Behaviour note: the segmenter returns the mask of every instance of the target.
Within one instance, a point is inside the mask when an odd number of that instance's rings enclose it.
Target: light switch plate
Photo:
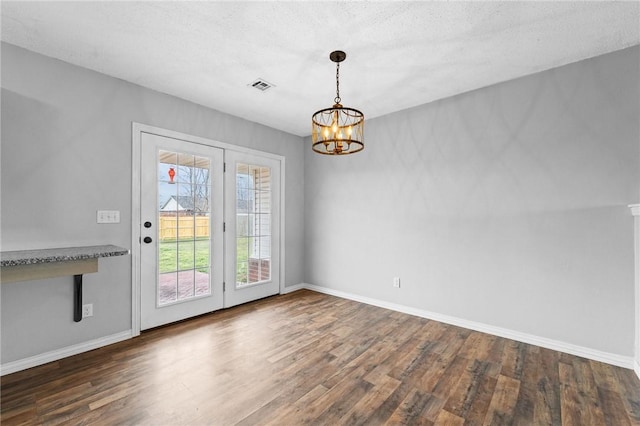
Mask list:
[[[110,223],[120,223],[120,211],[116,210],[112,211],[103,210],[99,210],[97,213],[97,223],[101,224]]]

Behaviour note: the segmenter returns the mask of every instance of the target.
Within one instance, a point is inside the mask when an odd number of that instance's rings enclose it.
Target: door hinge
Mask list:
[[[226,282],[223,282],[223,292],[227,291],[226,290]]]
[[[226,172],[226,162],[224,162],[223,165],[223,173]]]
[[[226,232],[226,222],[223,222],[223,232]]]

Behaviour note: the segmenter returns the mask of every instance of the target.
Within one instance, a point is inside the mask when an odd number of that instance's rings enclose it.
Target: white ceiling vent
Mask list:
[[[249,85],[261,91],[265,91],[273,87],[275,87],[274,85],[261,78],[258,78],[258,79],[251,83]]]

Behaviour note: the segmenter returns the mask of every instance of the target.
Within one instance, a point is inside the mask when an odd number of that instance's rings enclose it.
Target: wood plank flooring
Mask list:
[[[366,424],[479,425],[640,425],[640,382],[632,371],[529,345],[302,289],[289,295],[277,296],[143,333],[140,337],[1,378],[1,424],[6,425],[32,424],[231,425]]]

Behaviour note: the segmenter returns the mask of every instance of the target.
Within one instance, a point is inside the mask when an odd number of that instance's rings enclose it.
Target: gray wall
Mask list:
[[[305,152],[305,279],[307,283],[616,354],[632,357],[634,337],[634,304],[633,219],[626,205],[640,201],[639,48],[635,47],[368,121],[365,128],[366,146],[363,153],[334,159]],[[401,289],[392,288],[392,277],[401,276]]]
[[[286,156],[286,284],[304,282],[622,355],[633,355],[633,222],[626,205],[640,201],[639,51],[636,47],[368,121],[365,152],[340,159],[313,155],[300,138],[2,43],[1,226],[3,250],[110,243],[130,248],[131,122],[135,121]],[[85,276],[85,300],[94,303],[95,317],[77,324],[72,321],[71,278],[1,285],[1,356],[4,363],[129,330],[131,310],[130,258],[100,259],[100,273]],[[97,209],[121,210],[122,222],[117,225],[96,225],[95,213]],[[402,278],[402,289],[391,287],[394,275]]]
[[[1,220],[2,250],[10,250],[96,244],[114,244],[131,249],[131,125],[133,121],[286,156],[286,285],[303,282],[303,144],[301,138],[225,114],[132,84],[2,43],[2,71]],[[129,330],[131,322],[131,257],[100,259],[98,273],[85,275],[84,301],[94,303],[94,317],[75,324],[72,319],[72,281],[70,277],[29,282],[1,284],[1,358],[5,363]],[[116,225],[96,225],[96,210],[121,210],[121,223]]]

